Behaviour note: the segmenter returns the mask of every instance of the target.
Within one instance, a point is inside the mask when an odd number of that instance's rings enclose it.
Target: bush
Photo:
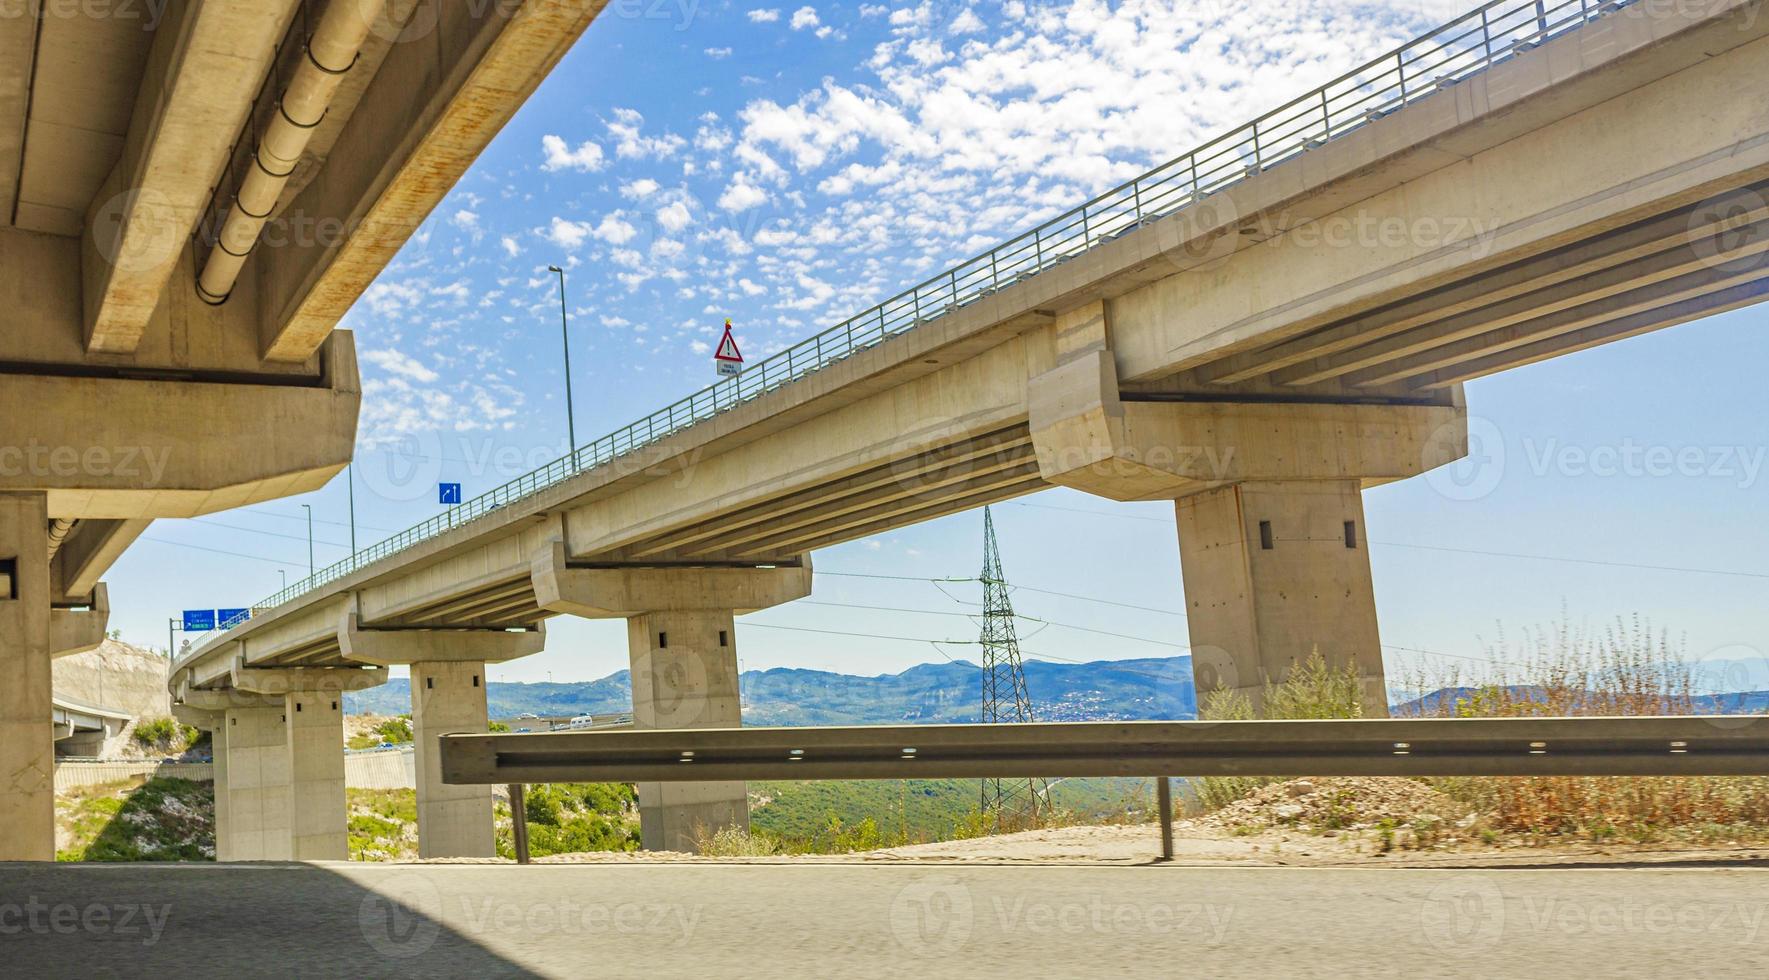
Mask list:
[[[198,738],[200,733],[194,727],[181,725],[170,717],[139,718],[133,730],[133,739],[145,747],[170,750],[192,745]]]
[[[1317,649],[1301,664],[1293,667],[1288,677],[1278,684],[1267,684],[1264,692],[1265,718],[1278,720],[1331,719],[1354,719],[1362,717],[1361,688],[1356,666],[1349,664],[1340,670],[1330,667]],[[1198,806],[1207,813],[1250,795],[1262,787],[1278,781],[1268,777],[1236,777],[1207,777],[1191,782]],[[1211,691],[1200,710],[1200,717],[1211,720],[1250,720],[1255,717],[1250,700],[1240,693],[1226,690]]]
[[[1678,643],[1643,620],[1619,620],[1600,631],[1577,630],[1565,622],[1525,633],[1521,643],[1487,648],[1494,665],[1478,677],[1465,678],[1455,669],[1429,677],[1417,671],[1405,684],[1414,694],[1408,714],[1417,717],[1621,716],[1698,714],[1707,704],[1696,696],[1699,684]],[[1691,836],[1705,840],[1760,839],[1769,833],[1769,779],[1758,777],[1457,777],[1426,780],[1439,790],[1478,809],[1491,829],[1543,838],[1567,837],[1599,842],[1625,838],[1638,842]],[[1448,691],[1454,696],[1427,696]]]

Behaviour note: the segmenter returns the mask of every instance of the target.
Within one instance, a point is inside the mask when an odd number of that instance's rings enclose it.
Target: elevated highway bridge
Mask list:
[[[376,545],[259,604],[251,620],[201,643],[175,664],[171,683],[186,718],[216,732],[222,857],[342,857],[344,845],[340,694],[410,664],[419,759],[420,851],[427,856],[491,854],[490,792],[441,782],[434,735],[485,729],[484,664],[539,652],[552,615],[627,619],[638,728],[722,727],[739,723],[734,615],[808,595],[815,549],[1057,485],[1121,500],[1174,500],[1198,688],[1259,692],[1312,648],[1361,671],[1369,708],[1384,711],[1382,665],[1359,491],[1453,462],[1468,452],[1463,381],[1757,301],[1768,288],[1769,40],[1760,0],[1675,4],[1497,0],[1363,68],[804,342],[462,507]],[[223,259],[180,245],[162,262],[171,291],[140,330],[93,277],[59,322],[79,325],[86,359],[109,358],[176,308],[164,350],[129,355],[176,379],[114,383],[228,387],[324,401],[281,405],[247,422],[320,445],[254,456],[261,466],[196,492],[38,491],[29,500],[138,501],[138,511],[91,509],[81,520],[144,520],[153,506],[194,512],[316,487],[346,460],[356,395],[347,338],[328,329],[596,10],[535,0],[513,17],[444,14],[432,42],[375,48],[376,28],[352,24],[313,35],[383,60],[349,121],[278,189],[259,178],[214,212]],[[647,847],[691,847],[694,829],[745,822],[742,783],[641,785]],[[343,241],[285,253],[248,249],[269,192],[354,219]],[[368,115],[382,82],[407,86],[402,100]],[[284,154],[289,134],[270,120],[257,143]]]

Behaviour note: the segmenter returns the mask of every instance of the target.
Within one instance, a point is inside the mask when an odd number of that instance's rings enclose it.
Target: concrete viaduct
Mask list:
[[[1768,288],[1769,31],[1760,0],[1612,4],[1499,0],[1437,33],[879,307],[462,508],[299,583],[176,661],[171,683],[183,717],[215,732],[221,858],[344,858],[341,692],[383,682],[387,665],[411,665],[422,855],[489,856],[493,848],[489,791],[442,783],[433,736],[485,728],[484,664],[539,652],[553,615],[626,618],[638,728],[739,725],[734,615],[808,595],[815,549],[1057,485],[1120,500],[1174,500],[1198,687],[1258,693],[1310,649],[1359,668],[1371,710],[1384,711],[1382,665],[1359,491],[1452,462],[1468,452],[1462,381],[1758,301]],[[183,88],[219,142],[261,134],[259,158],[302,161],[275,198],[276,213],[347,216],[349,233],[319,245],[251,248],[274,188],[228,184],[224,146],[200,195],[186,148],[153,167],[155,142],[191,130],[149,122],[115,165],[138,167],[82,199],[91,213],[114,187],[158,187],[194,209],[141,208],[127,193],[113,233],[179,223],[160,263],[108,262],[91,224],[3,232],[33,249],[31,274],[0,273],[17,309],[61,304],[26,322],[38,368],[8,380],[10,444],[119,436],[176,450],[166,480],[19,486],[0,513],[0,549],[18,542],[18,599],[0,629],[25,678],[47,659],[50,609],[84,609],[79,591],[151,516],[182,516],[317,487],[347,460],[357,398],[348,337],[329,328],[596,12],[594,7],[532,0],[512,16],[420,1],[375,8],[435,25],[419,43],[382,44],[390,25],[312,31],[318,65],[344,66],[351,40],[361,52],[304,149],[275,121],[248,124],[250,92],[231,117],[215,104],[229,86],[174,84],[202,58],[201,34],[141,66],[171,87],[136,111],[171,113]],[[746,821],[742,783],[641,786],[646,847],[691,847],[695,830]],[[0,857],[47,857],[48,795],[10,776],[0,813],[28,829]],[[41,694],[0,693],[6,732],[33,732],[49,714],[46,665]],[[0,740],[0,774],[37,765],[34,737]],[[260,79],[288,52],[289,18],[256,26],[269,41]],[[312,105],[316,83],[296,65],[285,105]],[[64,538],[53,576],[40,557],[43,528]],[[221,230],[206,253],[187,233],[205,215]]]

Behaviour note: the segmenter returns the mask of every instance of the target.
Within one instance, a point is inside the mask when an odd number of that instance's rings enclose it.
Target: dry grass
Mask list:
[[[1699,708],[1696,677],[1679,644],[1640,620],[1620,620],[1600,630],[1580,630],[1564,624],[1527,633],[1515,645],[1503,641],[1487,651],[1495,666],[1475,676],[1453,669],[1428,674],[1420,670],[1404,680],[1419,717],[1620,716],[1696,714]],[[1546,839],[1721,842],[1769,839],[1769,779],[1753,777],[1691,777],[1548,777],[1438,778],[1427,781],[1448,795],[1472,806],[1481,814],[1483,824],[1498,833]],[[1429,693],[1448,690],[1456,695],[1419,703]]]

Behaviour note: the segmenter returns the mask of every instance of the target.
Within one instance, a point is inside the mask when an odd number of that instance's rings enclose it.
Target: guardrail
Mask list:
[[[1295,100],[1101,195],[989,251],[965,261],[825,331],[762,360],[739,375],[707,387],[637,421],[573,450],[570,454],[354,554],[286,588],[253,607],[254,614],[272,609],[368,566],[664,438],[1056,266],[1275,165],[1324,144],[1520,52],[1640,0],[1494,0]]]
[[[1723,716],[1332,720],[1318,721],[1126,722],[722,729],[441,736],[441,770],[446,784],[483,784],[596,781],[620,782],[803,779],[1001,778],[1047,776],[1308,776],[1769,775],[1769,716]]]

